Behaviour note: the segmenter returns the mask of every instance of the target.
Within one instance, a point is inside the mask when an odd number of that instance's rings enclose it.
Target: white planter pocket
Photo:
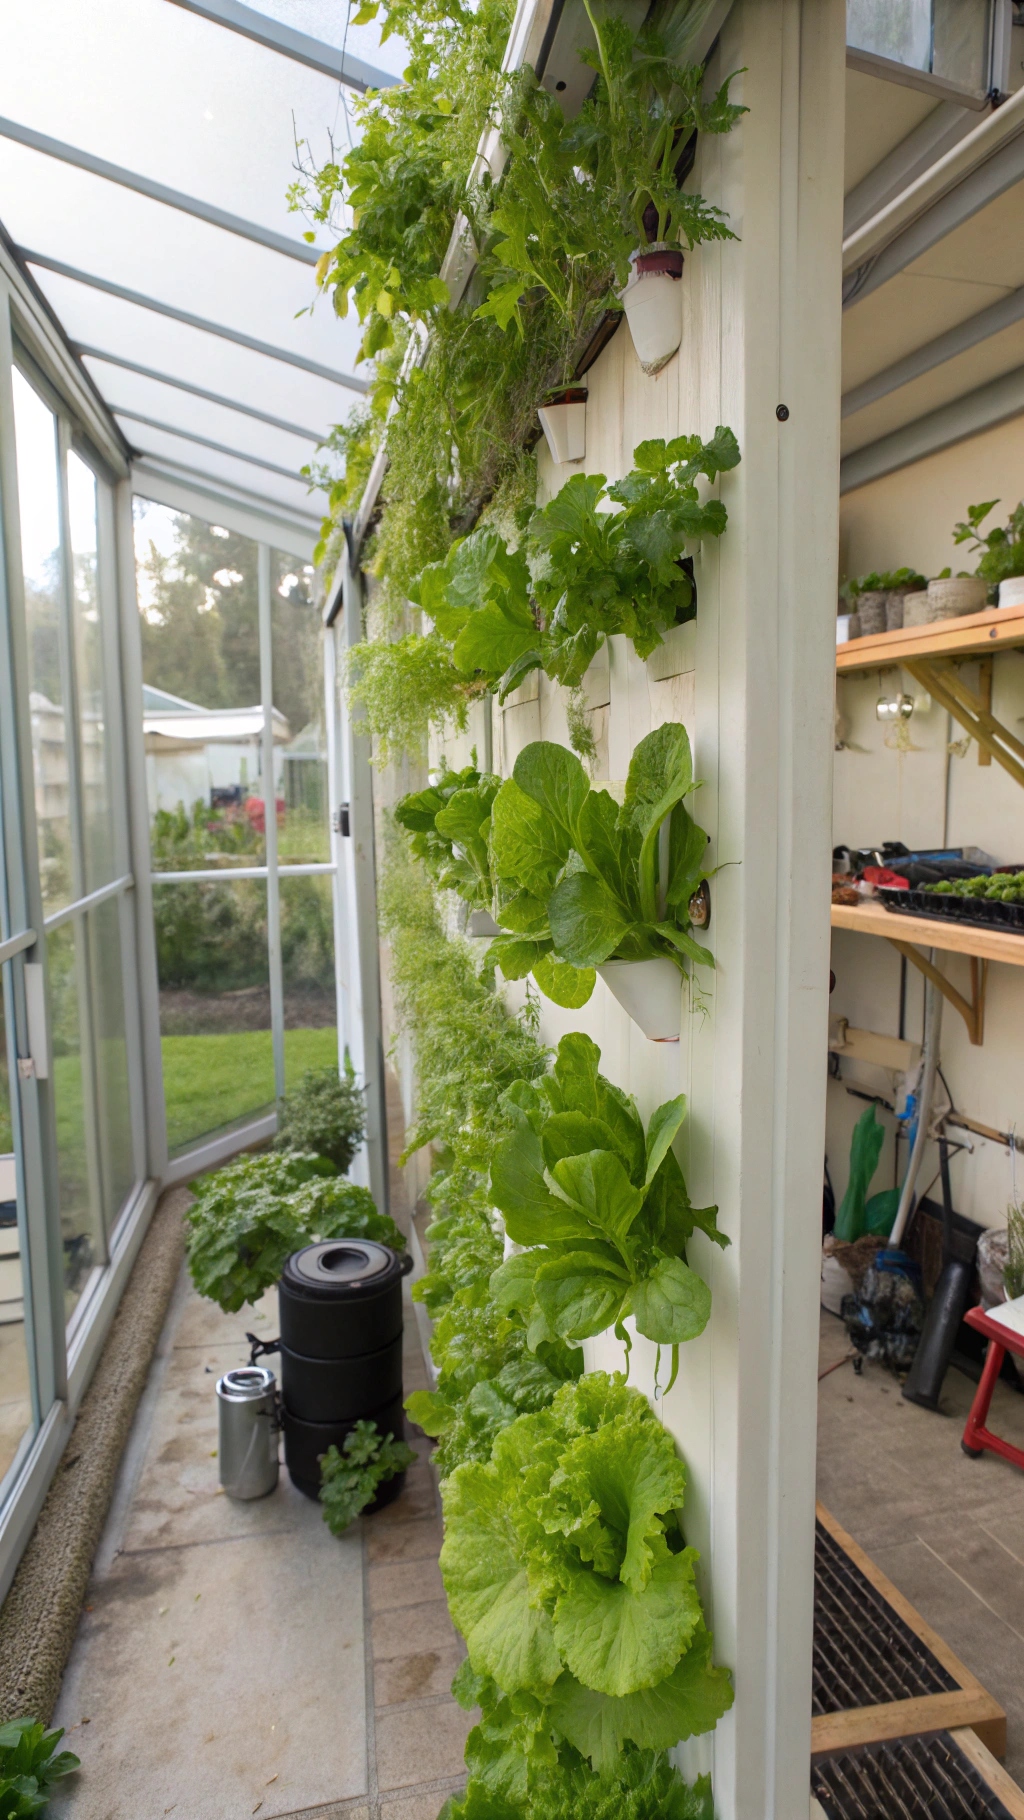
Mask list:
[[[1024,576],[1008,578],[999,584],[998,599],[999,608],[1024,606]]]
[[[568,387],[549,396],[544,405],[538,408],[540,423],[553,461],[560,464],[584,460],[586,449],[586,411],[587,387]]]
[[[681,998],[682,976],[675,964],[665,957],[638,961],[610,961],[596,968],[614,997],[647,1037],[653,1041],[670,1042],[679,1041],[681,1026]]]
[[[655,243],[630,255],[633,272],[621,296],[636,354],[644,371],[650,375],[657,374],[677,352],[682,340],[682,278],[683,256],[680,248],[664,243]]]

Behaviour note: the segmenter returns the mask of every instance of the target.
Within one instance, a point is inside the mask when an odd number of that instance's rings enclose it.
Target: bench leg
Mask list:
[[[961,1444],[964,1452],[974,1457],[980,1457],[988,1440],[986,1423],[994,1387],[1000,1371],[1005,1353],[1005,1348],[995,1341],[990,1339],[982,1375],[978,1385],[966,1423]]]

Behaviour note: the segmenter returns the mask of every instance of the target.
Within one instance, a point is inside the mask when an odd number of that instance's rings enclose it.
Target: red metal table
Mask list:
[[[964,1320],[988,1340],[986,1360],[965,1427],[961,1445],[965,1453],[977,1458],[986,1450],[994,1452],[1024,1471],[1024,1451],[991,1432],[985,1425],[995,1385],[1006,1351],[1024,1359],[1024,1335],[995,1320],[979,1306],[967,1311]]]

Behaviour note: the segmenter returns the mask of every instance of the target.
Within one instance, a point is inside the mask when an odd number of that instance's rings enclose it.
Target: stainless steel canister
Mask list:
[[[278,1431],[275,1375],[265,1367],[254,1365],[229,1371],[217,1381],[220,1484],[229,1496],[243,1500],[257,1499],[273,1491],[278,1481]]]

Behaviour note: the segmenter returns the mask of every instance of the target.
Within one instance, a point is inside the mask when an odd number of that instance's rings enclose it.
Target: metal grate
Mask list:
[[[816,1525],[815,1588],[812,1710],[815,1716],[955,1690],[959,1684],[873,1586],[819,1521]]]
[[[1013,1820],[1011,1815],[947,1731],[932,1735],[866,1745],[812,1765],[811,1789],[829,1820]]]

